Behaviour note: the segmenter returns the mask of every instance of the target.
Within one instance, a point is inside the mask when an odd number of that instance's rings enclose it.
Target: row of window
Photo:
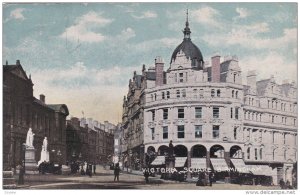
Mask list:
[[[185,126],[183,125],[178,125],[177,128],[177,138],[185,138]],[[202,138],[202,125],[194,125],[195,129],[194,134],[195,138]],[[219,125],[213,125],[212,134],[214,139],[215,139],[219,138]],[[163,139],[168,139],[168,126],[164,126],[163,129]],[[155,128],[151,128],[151,137],[153,141],[155,138]]]
[[[257,160],[262,160],[263,154],[263,148],[254,148],[254,159]],[[249,148],[251,147],[247,148],[247,159],[250,159],[251,153],[251,149]],[[279,159],[275,158],[276,153],[276,149],[274,149],[272,154],[272,158],[273,160],[277,160]],[[284,160],[287,160],[287,150],[284,150],[283,154]],[[295,154],[296,156],[296,151]]]
[[[204,90],[202,89],[193,89],[193,96],[194,98],[198,98],[198,95],[201,98],[205,97],[204,96]],[[183,98],[187,96],[186,93],[187,95],[186,89],[181,89],[176,90],[176,98],[178,98],[183,97]],[[221,97],[221,90],[219,89],[211,89],[211,96],[212,98],[217,97]],[[161,92],[161,99],[169,99],[170,97],[170,91],[165,91]],[[158,96],[157,93],[153,93],[155,94],[151,94],[151,101],[155,101],[158,100]],[[238,91],[232,90],[232,98],[238,98]]]
[[[287,107],[286,103],[283,103],[279,104],[279,103],[278,100],[268,100],[268,108],[276,109],[277,110],[279,109],[279,105],[280,105],[280,109],[282,111],[287,111],[287,110],[286,106]],[[289,111],[292,112],[297,112],[297,108],[296,104],[289,104]]]
[[[180,119],[184,119],[185,117],[185,115],[184,108],[178,108],[177,111],[177,118]],[[195,107],[195,118],[202,118],[202,107]],[[219,118],[220,116],[220,112],[219,107],[213,107],[213,118]],[[163,119],[165,120],[169,118],[169,115],[168,108],[164,108],[166,109],[163,109]],[[156,117],[155,119],[155,110],[153,110],[151,111],[152,115],[152,121],[155,121]],[[238,114],[238,111],[235,112]]]

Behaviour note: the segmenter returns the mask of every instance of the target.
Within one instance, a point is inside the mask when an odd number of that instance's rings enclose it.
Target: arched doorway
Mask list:
[[[145,162],[146,166],[149,166],[152,161],[156,158],[155,148],[153,146],[149,146],[147,149],[147,152],[145,156]]]
[[[174,147],[174,153],[176,157],[187,157],[187,148],[183,145],[178,145]]]
[[[155,148],[153,146],[149,146],[147,149],[147,154],[149,155],[155,153]]]
[[[224,158],[224,147],[220,145],[215,145],[211,147],[210,150],[210,158]]]
[[[159,147],[158,150],[158,155],[162,156],[166,156],[168,153],[168,151],[169,147],[165,145],[163,145]]]
[[[206,158],[207,154],[207,148],[206,150],[205,146],[201,145],[194,145],[192,148],[192,158]]]
[[[242,158],[242,150],[240,146],[234,145],[236,146],[232,146],[230,149],[230,158]]]

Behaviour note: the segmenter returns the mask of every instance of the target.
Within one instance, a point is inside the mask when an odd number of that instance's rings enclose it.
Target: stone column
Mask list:
[[[191,151],[188,151],[187,154],[187,165],[188,171],[191,166]],[[187,173],[187,178],[188,180],[191,179],[191,174],[189,170]]]
[[[207,169],[210,168],[210,151],[207,151],[206,159],[206,163]]]

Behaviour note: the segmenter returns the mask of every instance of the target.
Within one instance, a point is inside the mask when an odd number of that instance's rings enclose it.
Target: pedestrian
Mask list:
[[[118,182],[119,180],[119,174],[120,172],[119,163],[116,163],[116,165],[114,169],[114,181],[116,181],[116,178]]]
[[[96,163],[94,163],[93,166],[93,171],[95,175],[96,173]]]
[[[214,179],[214,173],[212,172],[209,173],[209,178],[210,186],[212,186],[212,183]]]
[[[19,177],[18,184],[21,185],[25,184],[24,183],[24,177],[25,171],[23,166],[21,165],[20,164]]]
[[[281,189],[285,189],[285,183],[283,179],[280,179],[280,182],[279,182]]]
[[[148,185],[149,181],[149,175],[150,175],[147,167],[144,172],[145,181]]]

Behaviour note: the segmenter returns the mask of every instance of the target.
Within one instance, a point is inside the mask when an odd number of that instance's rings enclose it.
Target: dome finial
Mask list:
[[[183,30],[184,35],[184,39],[190,39],[190,36],[191,32],[189,27],[188,16],[188,8],[186,11],[186,22],[184,32]]]

